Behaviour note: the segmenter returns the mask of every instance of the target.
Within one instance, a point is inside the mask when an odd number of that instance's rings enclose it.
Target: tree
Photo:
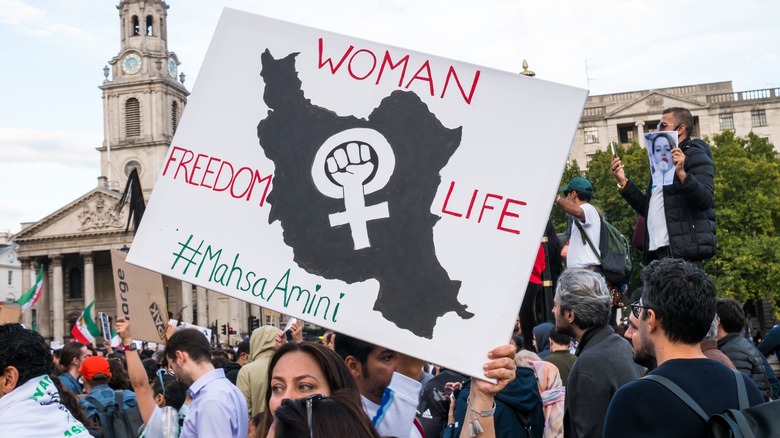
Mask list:
[[[724,131],[713,136],[711,140],[715,165],[715,194],[717,237],[717,255],[705,263],[705,268],[716,284],[720,296],[732,297],[741,301],[756,300],[765,297],[779,298],[780,270],[780,204],[780,160],[776,155],[772,144],[751,132],[745,137],[736,137],[733,131]]]

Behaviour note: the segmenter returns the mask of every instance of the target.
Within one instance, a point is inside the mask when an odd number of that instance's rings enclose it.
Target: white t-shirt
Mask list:
[[[584,243],[578,226],[573,223],[569,243],[569,247],[567,257],[567,268],[585,268],[594,265],[601,265],[598,257],[592,250],[586,240]],[[585,221],[583,222],[576,218],[574,220],[579,222],[586,234],[598,252],[599,248],[601,227],[601,220],[597,210],[589,203],[580,205],[585,214]]]
[[[361,395],[365,412],[372,421],[381,436],[393,436],[401,438],[410,438],[422,437],[414,422],[419,399],[419,393],[422,387],[421,383],[401,374],[395,372],[389,385],[385,392],[388,400],[378,418],[374,421],[380,406]]]
[[[663,193],[663,186],[656,185],[652,189],[647,214],[646,223],[649,237],[648,246],[648,251],[653,251],[661,247],[669,245],[669,238],[666,220]]]

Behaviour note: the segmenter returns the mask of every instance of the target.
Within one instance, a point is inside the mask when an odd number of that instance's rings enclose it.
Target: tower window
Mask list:
[[[133,35],[136,36],[140,34],[140,25],[138,16],[133,16],[132,19],[132,23]]]
[[[140,136],[141,131],[140,120],[140,102],[135,98],[129,98],[126,102],[126,133],[127,137]]]
[[[146,35],[148,36],[152,36],[153,34],[153,17],[150,15],[146,17]]]
[[[166,35],[164,30],[163,21],[162,17],[160,17],[159,22],[159,32],[162,38],[162,39],[166,39]]]
[[[767,126],[766,110],[751,110],[751,117],[752,127],[762,127]]]
[[[132,172],[134,169],[138,171],[139,177],[142,173],[142,167],[140,163],[135,160],[131,160],[126,163],[124,167],[124,171],[125,175],[129,177]]]
[[[172,132],[175,134],[177,128],[178,122],[178,104],[175,100],[172,104],[171,110],[172,124]]]
[[[724,113],[719,115],[720,130],[734,130],[734,122],[733,113]]]

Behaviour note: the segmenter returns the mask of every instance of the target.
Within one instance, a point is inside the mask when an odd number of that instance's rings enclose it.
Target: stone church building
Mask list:
[[[185,75],[176,76],[180,60],[167,44],[168,5],[162,0],[120,0],[118,7],[119,50],[104,69],[105,79],[101,85],[104,113],[104,141],[98,149],[101,157],[101,175],[95,188],[37,222],[22,224],[22,230],[13,236],[22,270],[22,290],[29,289],[41,265],[45,271],[42,296],[38,304],[23,314],[23,323],[29,327],[35,326],[45,338],[58,342],[68,341],[72,327],[88,303],[95,301],[94,311],[116,315],[116,304],[110,250],[131,247],[133,238],[132,232],[125,232],[129,212],[127,206],[119,213],[114,212],[131,170],[137,168],[146,200],[148,200],[190,94],[183,84]],[[169,311],[185,321],[202,326],[229,324],[238,333],[246,332],[249,314],[260,317],[260,308],[176,279],[163,276],[164,289]],[[232,337],[231,344],[239,338]]]

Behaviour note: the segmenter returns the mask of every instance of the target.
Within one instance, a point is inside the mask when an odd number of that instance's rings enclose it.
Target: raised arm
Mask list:
[[[138,351],[125,348],[125,354],[130,382],[136,395],[137,402],[144,424],[147,424],[153,412],[156,405],[152,388],[148,381],[148,377]],[[121,316],[117,318],[116,328],[118,337],[120,337],[122,344],[126,347],[133,343],[129,320]]]
[[[468,423],[476,417],[483,429],[478,438],[495,438],[494,414],[495,410],[495,395],[505,388],[516,377],[516,366],[514,360],[516,347],[512,345],[504,345],[493,349],[488,354],[489,361],[483,366],[485,378],[497,379],[496,385],[476,378],[471,378],[471,389],[468,401],[471,407],[467,407],[466,414],[460,436],[462,438],[470,438]]]

